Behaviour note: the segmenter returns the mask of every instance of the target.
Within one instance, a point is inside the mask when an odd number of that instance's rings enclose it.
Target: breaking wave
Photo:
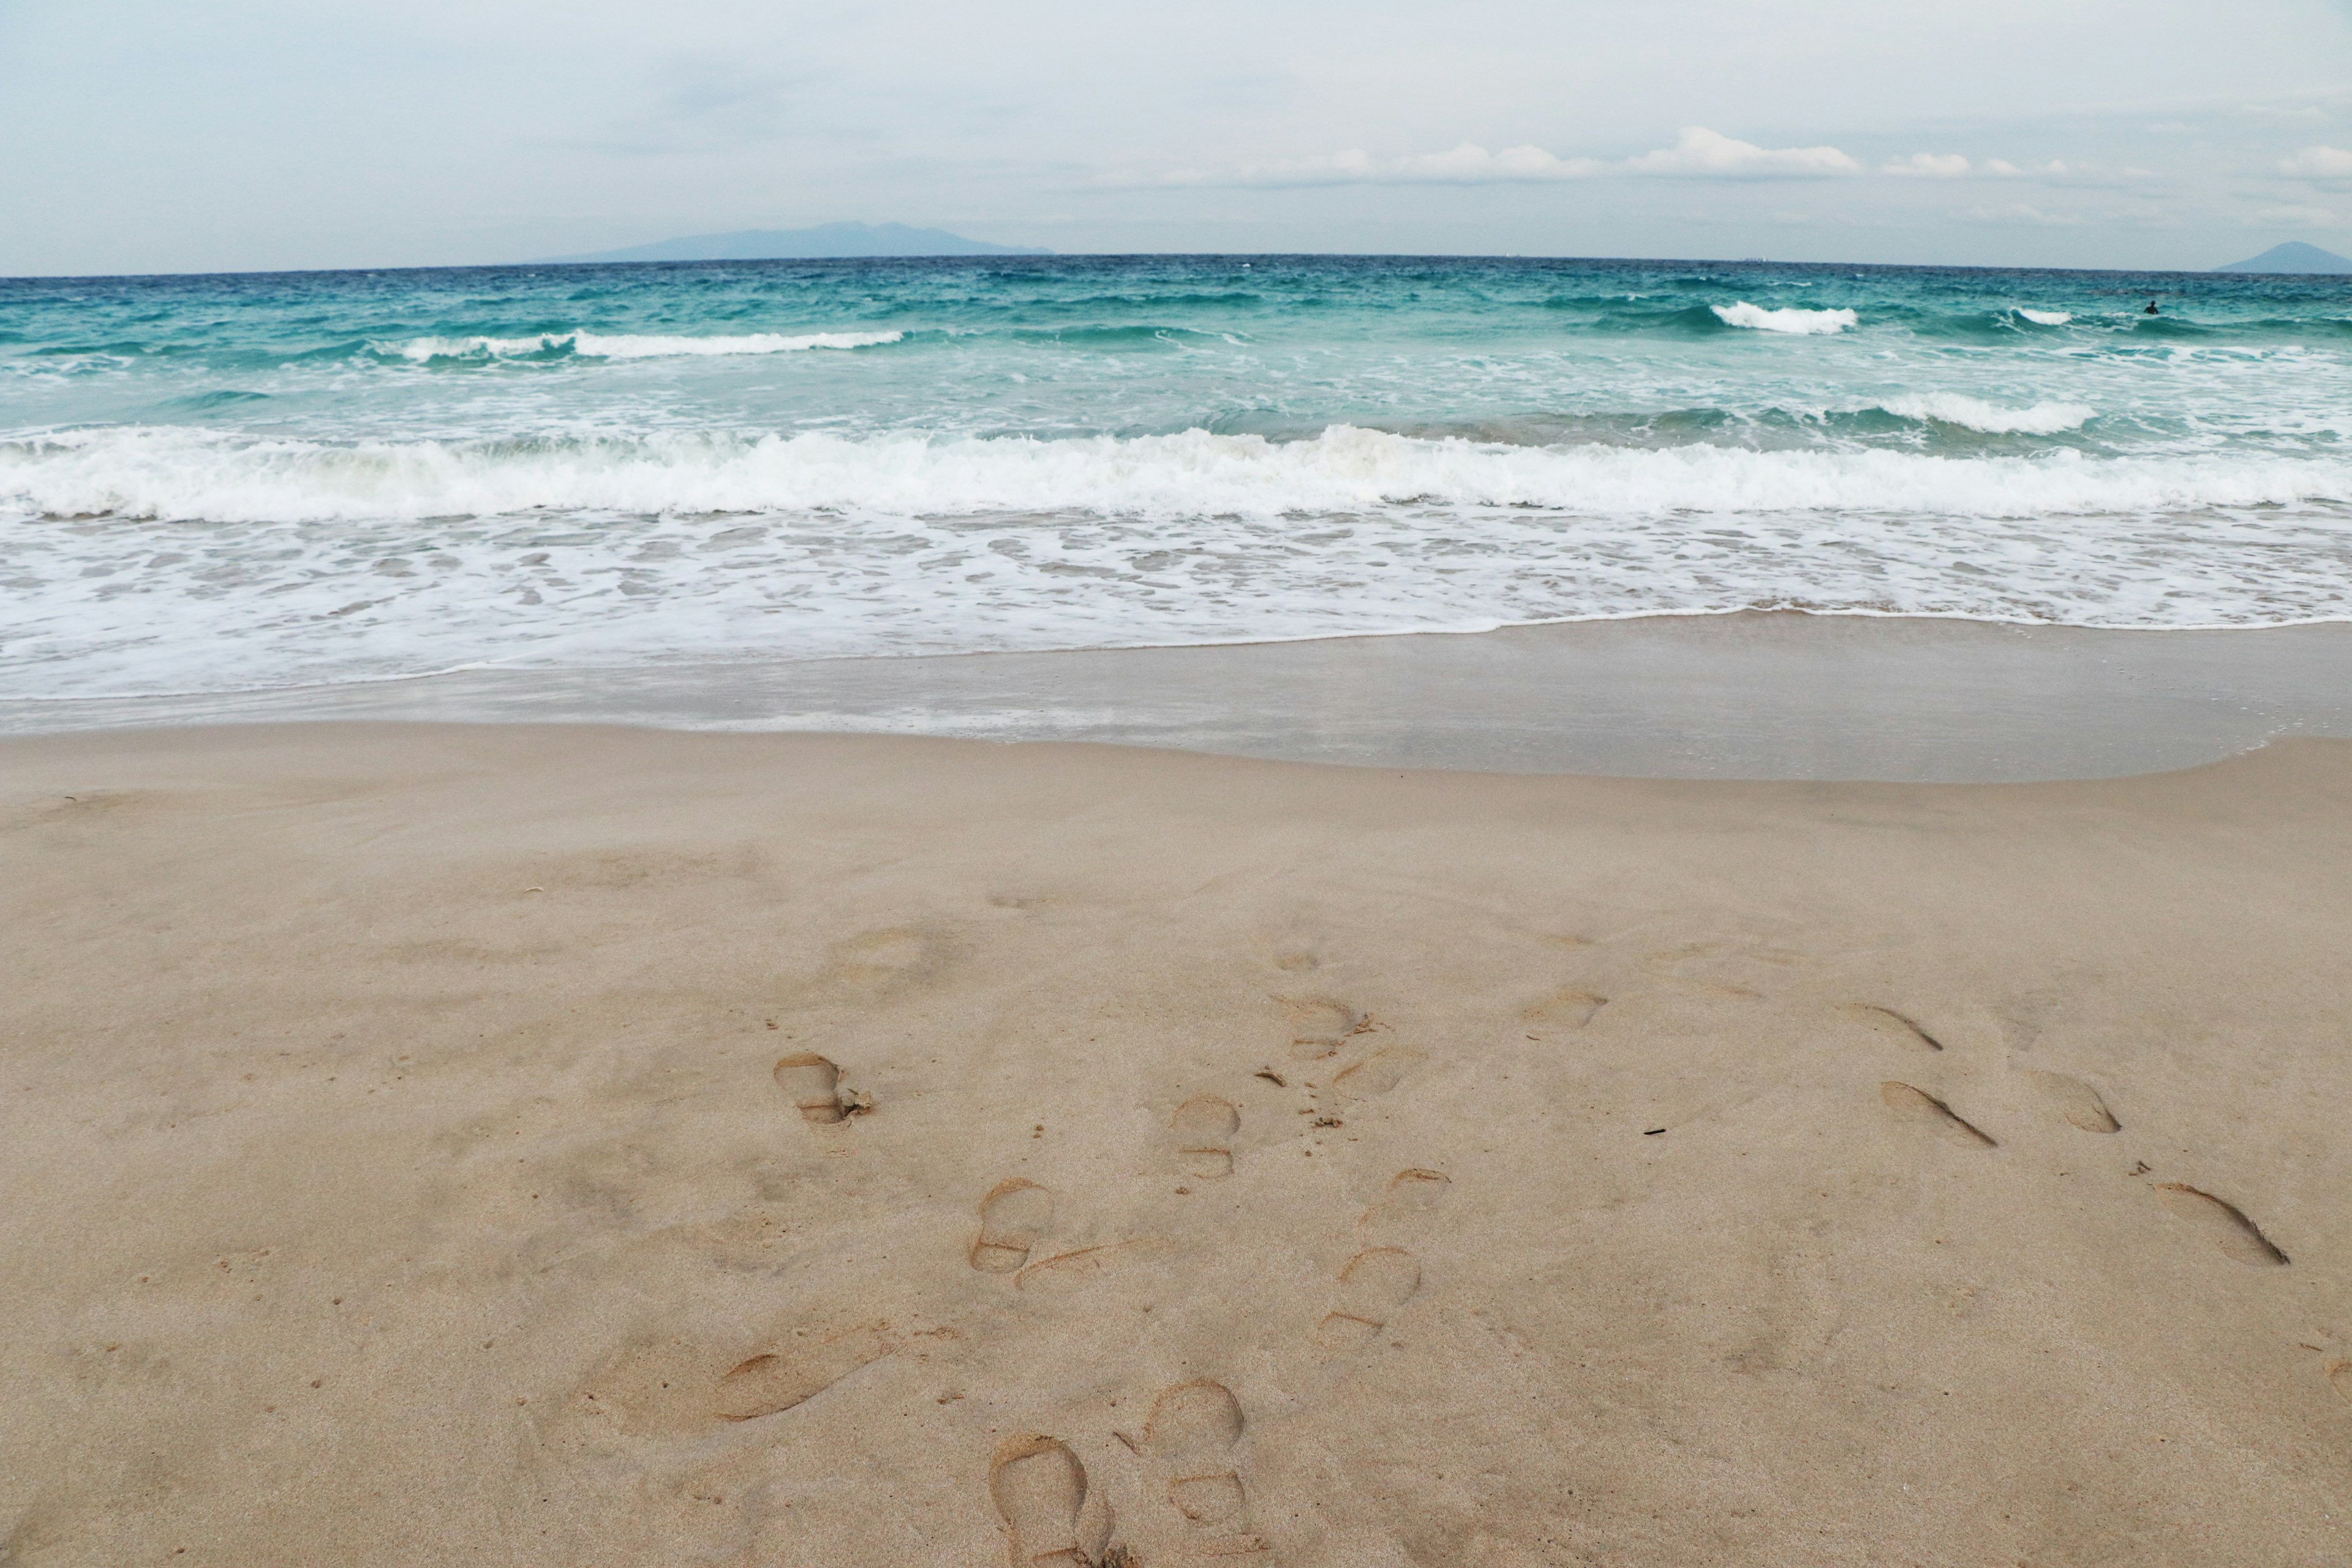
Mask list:
[[[1963,395],[1945,393],[1897,396],[1884,400],[1878,406],[1899,417],[1957,426],[1986,434],[2052,435],[2077,429],[2095,416],[2096,410],[2084,404],[2039,403],[2021,409],[2007,408]]]
[[[1890,450],[1758,450],[1699,444],[1650,450],[1586,445],[1533,447],[1408,437],[1339,425],[1291,442],[1198,430],[1141,437],[743,436],[722,432],[338,444],[239,437],[174,426],[122,426],[0,442],[0,502],[37,515],[261,522],[496,516],[547,511],[684,514],[840,510],[871,515],[961,515],[1020,510],[1160,518],[1340,512],[1398,506],[1547,509],[1583,516],[1818,511],[2016,518],[2352,500],[2352,463],[2254,454],[2091,458],[2068,448],[2029,456],[1950,458]],[[2011,411],[1951,393],[1886,400],[1889,412],[1991,431],[2053,431],[2079,426],[2093,411],[2060,404]]]
[[[1742,300],[1728,306],[1717,305],[1710,307],[1715,316],[1727,326],[1800,335],[1833,334],[1858,325],[1858,313],[1851,309],[1762,308]]]

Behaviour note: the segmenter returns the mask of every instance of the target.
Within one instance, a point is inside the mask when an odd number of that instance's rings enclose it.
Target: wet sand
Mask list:
[[[82,701],[0,701],[0,735],[93,729],[279,721],[602,722],[697,730],[892,733],[1003,741],[1094,742],[1363,766],[1698,778],[2000,782],[2110,776],[2196,766],[2290,735],[2352,737],[2352,624],[2200,631],[2116,631],[1898,617],[1815,616],[1785,612],[1535,626],[1487,632],[1185,647],[730,664],[676,662],[618,669],[479,668],[412,679],[197,697]]]
[[[2191,772],[2033,785],[1684,782],[1322,767],[1110,747],[536,726],[362,724],[115,731],[0,742],[0,1560],[12,1563],[1023,1565],[1510,1568],[1573,1564],[2231,1565],[2336,1561],[2352,1540],[2352,1230],[2342,1109],[2352,1100],[2352,743],[2296,740]]]

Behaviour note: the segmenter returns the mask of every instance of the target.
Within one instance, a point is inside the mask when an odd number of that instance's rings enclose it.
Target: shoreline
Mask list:
[[[2212,630],[2123,630],[2017,626],[1959,620],[1745,613],[1532,625],[1476,633],[1425,633],[1181,647],[772,662],[678,662],[624,668],[463,671],[367,683],[179,698],[0,701],[0,736],[264,721],[615,723],[677,730],[914,734],[999,741],[1090,742],[1349,765],[1614,776],[1977,782],[2116,776],[2196,766],[2287,735],[2352,736],[2352,623]]]
[[[1056,1550],[1286,1568],[1548,1568],[1555,1563],[2212,1564],[2326,1559],[2352,1472],[2352,1250],[2338,1109],[2352,1094],[2339,934],[2352,921],[2352,742],[2299,739],[2186,772],[2091,782],[1997,784],[1746,783],[1374,771],[1108,746],[529,725],[341,723],[121,731],[0,741],[0,1541],[41,1564],[503,1562],[528,1568],[689,1558],[800,1568],[1000,1567]]]

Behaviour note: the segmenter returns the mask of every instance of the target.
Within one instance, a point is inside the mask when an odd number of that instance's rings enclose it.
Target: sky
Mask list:
[[[1725,258],[1949,264],[2210,268],[2293,237],[2352,253],[2352,0],[1457,0],[1444,8],[1389,0],[1082,0],[978,7],[960,0],[0,0],[0,276],[489,264],[745,228],[892,220],[1064,251],[1332,251]]]

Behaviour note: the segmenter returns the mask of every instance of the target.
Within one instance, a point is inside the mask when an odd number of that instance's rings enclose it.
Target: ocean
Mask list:
[[[2352,619],[2352,284],[2344,279],[1673,262],[1304,257],[1176,257],[662,264],[0,282],[0,699],[63,700],[335,686],[467,668],[636,669],[677,660],[760,661],[1267,641],[1753,609],[2137,629],[2251,626]]]

